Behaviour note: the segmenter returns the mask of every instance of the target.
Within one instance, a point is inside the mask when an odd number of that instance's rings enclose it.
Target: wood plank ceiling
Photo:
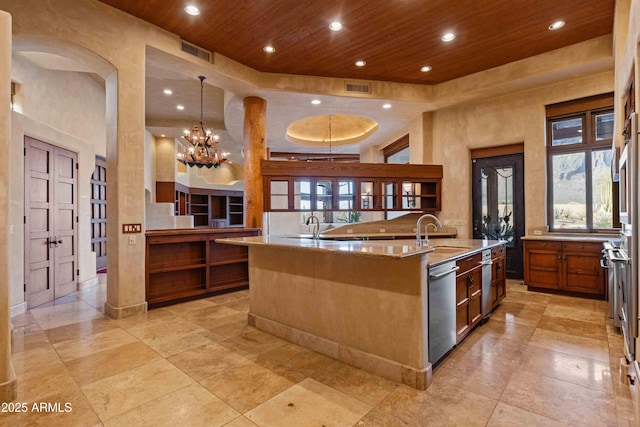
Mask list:
[[[258,70],[266,72],[427,84],[439,83],[607,34],[612,32],[615,0],[307,0],[217,0],[101,0],[103,2],[178,35],[183,39],[210,51],[219,53]],[[202,10],[199,16],[188,16],[183,9],[190,2]],[[556,31],[548,31],[549,25],[558,20],[566,21],[566,26]],[[328,25],[338,19],[344,26],[340,32],[329,31]],[[449,43],[442,42],[441,35],[451,30],[458,36]],[[277,51],[269,55],[262,50],[265,45],[273,45]],[[420,72],[421,66],[432,66],[431,72]],[[356,60],[367,61],[364,67],[354,66]]]

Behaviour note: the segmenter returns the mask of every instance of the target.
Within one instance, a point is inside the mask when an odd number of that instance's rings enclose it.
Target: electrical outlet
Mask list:
[[[380,233],[385,233],[386,229],[382,228],[380,229],[379,230]]]
[[[346,230],[347,234],[351,234],[353,233],[353,229],[348,229]]]
[[[129,245],[135,245],[136,241],[136,236],[134,235],[130,235],[129,238]]]
[[[534,230],[533,233],[535,235],[542,235],[542,231],[540,230]]]

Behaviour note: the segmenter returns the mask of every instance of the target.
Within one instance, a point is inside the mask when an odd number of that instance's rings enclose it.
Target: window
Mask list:
[[[604,107],[547,118],[547,187],[548,199],[547,206],[549,227],[551,231],[570,231],[593,232],[612,229],[614,225],[613,200],[618,195],[613,190],[611,169],[612,161],[612,144],[614,115],[612,107]],[[549,106],[547,110],[549,116]]]
[[[385,163],[404,164],[409,164],[409,150],[409,136],[408,134],[392,143],[383,149],[383,154],[385,159]]]

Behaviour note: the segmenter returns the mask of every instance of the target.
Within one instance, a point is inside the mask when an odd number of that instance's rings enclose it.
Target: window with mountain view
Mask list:
[[[612,158],[612,143],[614,116],[612,108],[602,108],[547,118],[547,155],[548,217],[550,231],[573,231],[592,232],[614,228],[613,201],[614,195],[611,170]]]

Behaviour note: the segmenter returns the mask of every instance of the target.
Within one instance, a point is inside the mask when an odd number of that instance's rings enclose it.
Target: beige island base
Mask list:
[[[260,236],[217,240],[215,242],[249,246],[250,311],[249,323],[259,329],[377,375],[420,389],[426,389],[430,382],[432,365],[428,358],[428,266],[505,243],[501,242],[461,239],[433,239],[430,247],[417,247],[412,240],[364,241],[317,241],[306,239]]]

